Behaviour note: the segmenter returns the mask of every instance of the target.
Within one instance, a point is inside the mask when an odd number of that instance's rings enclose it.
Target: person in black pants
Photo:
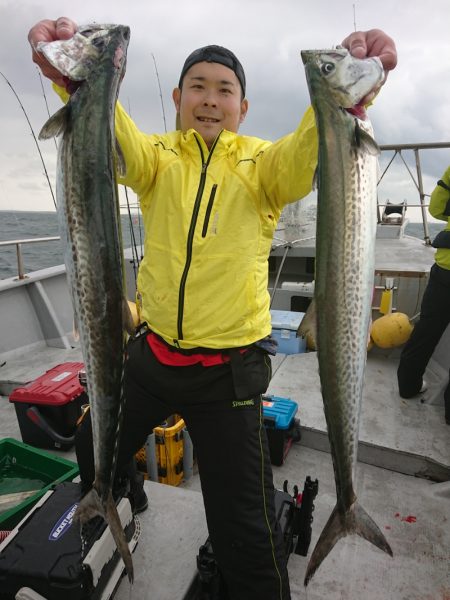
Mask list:
[[[183,417],[195,448],[209,533],[213,549],[231,598],[257,598],[251,594],[257,584],[247,576],[249,572],[256,573],[263,598],[288,598],[289,591],[282,532],[276,517],[273,500],[274,490],[268,445],[263,420],[261,395],[267,388],[271,375],[270,359],[266,351],[256,346],[249,347],[242,353],[221,364],[206,367],[199,363],[181,368],[162,364],[154,355],[148,342],[149,333],[145,330],[128,344],[128,358],[125,365],[124,392],[127,399],[116,471],[133,473],[133,465],[129,463],[130,459],[144,444],[149,434],[171,415],[178,414]],[[92,482],[94,475],[91,423],[88,415],[76,432],[76,452],[82,481]],[[137,482],[131,481],[131,501],[137,508],[142,500],[142,489]]]
[[[433,246],[437,248],[435,259],[435,263],[431,268],[429,281],[422,300],[420,319],[416,325],[409,340],[403,348],[397,373],[400,397],[411,398],[418,394],[422,389],[425,370],[435,348],[450,322],[450,167],[449,167],[431,195],[429,211],[432,216],[447,222],[447,228],[440,232],[433,242]],[[450,425],[450,372],[449,382],[444,393],[445,417],[446,423]]]

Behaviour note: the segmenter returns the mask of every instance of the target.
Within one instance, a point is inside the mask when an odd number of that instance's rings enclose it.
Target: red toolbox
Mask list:
[[[63,450],[67,450],[71,448],[74,442],[74,435],[77,421],[82,411],[82,405],[88,403],[88,397],[79,380],[79,373],[84,367],[83,362],[65,362],[51,369],[37,379],[22,387],[15,388],[8,399],[14,404],[23,442],[39,448],[57,448]]]

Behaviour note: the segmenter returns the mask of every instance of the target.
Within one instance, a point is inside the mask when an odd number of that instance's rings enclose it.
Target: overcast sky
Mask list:
[[[142,130],[150,133],[164,131],[163,114],[152,53],[158,69],[168,130],[173,128],[176,119],[170,96],[185,58],[194,48],[213,43],[233,49],[244,65],[250,109],[240,133],[274,140],[293,131],[310,101],[300,54],[301,49],[333,47],[354,29],[355,14],[357,29],[382,28],[395,39],[400,60],[370,111],[378,144],[450,141],[450,0],[283,0],[98,0],[94,2],[58,0],[0,0],[0,38],[2,46],[0,70],[10,81],[21,100],[36,134],[47,119],[47,111],[37,70],[31,59],[26,33],[38,20],[66,15],[83,24],[94,21],[121,23],[131,26],[131,33],[126,76],[121,88],[120,99]],[[0,210],[55,210],[38,152],[25,117],[10,88],[0,76]],[[396,159],[379,188],[380,200],[419,202],[417,192],[402,162]],[[430,193],[450,161],[450,149],[421,152],[425,192]],[[52,182],[55,175],[56,152],[53,140],[39,144]],[[59,101],[45,80],[44,89],[51,114],[59,107]],[[406,151],[405,158],[415,170],[414,156]],[[382,165],[392,156],[383,152]],[[410,209],[410,220],[418,220]]]

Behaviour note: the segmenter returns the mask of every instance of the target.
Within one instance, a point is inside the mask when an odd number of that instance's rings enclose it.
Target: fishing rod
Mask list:
[[[138,256],[137,244],[134,229],[132,220],[131,209],[128,194],[128,189],[125,185],[124,187],[126,199],[128,216],[130,228],[131,248],[132,248],[133,262],[132,260],[135,283],[137,280],[137,268],[139,267],[140,261],[143,258]],[[142,250],[142,243],[141,248]]]
[[[42,92],[47,112],[49,118],[51,118],[51,114],[50,113],[44,86],[40,70],[36,67],[37,72],[39,77]],[[56,137],[53,137],[54,141],[56,150],[58,150],[58,146],[57,144]]]
[[[138,268],[143,257],[142,252],[143,243],[142,234],[142,229],[140,215],[140,208],[138,212],[139,228],[138,226],[141,254],[139,257],[138,252],[137,243],[132,219],[131,210],[127,187],[124,186],[130,229],[131,242],[133,257],[133,266],[135,281],[137,278],[137,273],[136,264]],[[167,128],[164,103],[158,69],[154,53],[151,54],[153,60],[158,86],[161,104],[164,127],[165,132],[167,133]],[[128,98],[128,112],[131,117],[131,106]]]
[[[35,143],[43,166],[45,175],[47,180],[55,208],[57,208],[55,198],[50,180],[40,147],[31,123],[29,119],[26,111],[19,97],[14,88],[10,82],[4,74],[0,70],[0,74],[4,79],[8,85],[11,89],[17,100],[24,114],[29,126]]]
[[[152,52],[152,56],[155,68],[156,75],[161,103],[164,126],[165,133],[167,133],[167,128],[166,121],[164,104],[161,86],[160,84],[160,80],[158,71],[155,57],[153,53]]]
[[[140,256],[139,256],[136,238],[133,223],[131,211],[131,207],[128,194],[128,186],[123,186],[124,188],[129,225],[131,249],[132,249],[133,264],[133,268],[135,283],[137,282],[137,270],[141,261],[143,257],[142,252],[142,242],[143,244],[142,235],[142,231],[140,213],[140,208],[138,204],[138,227],[140,243],[141,252]],[[127,98],[128,108],[128,113],[131,118],[131,107],[130,100],[131,99]]]

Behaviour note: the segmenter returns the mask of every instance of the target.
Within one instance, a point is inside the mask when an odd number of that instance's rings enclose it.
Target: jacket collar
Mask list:
[[[205,160],[209,157],[210,151],[202,137],[198,132],[193,129],[190,129],[184,133],[180,131],[180,146],[182,151],[195,156],[199,156],[200,151],[200,147]],[[238,134],[227,130],[221,130],[211,148],[212,152],[211,160],[228,155],[235,151]]]

